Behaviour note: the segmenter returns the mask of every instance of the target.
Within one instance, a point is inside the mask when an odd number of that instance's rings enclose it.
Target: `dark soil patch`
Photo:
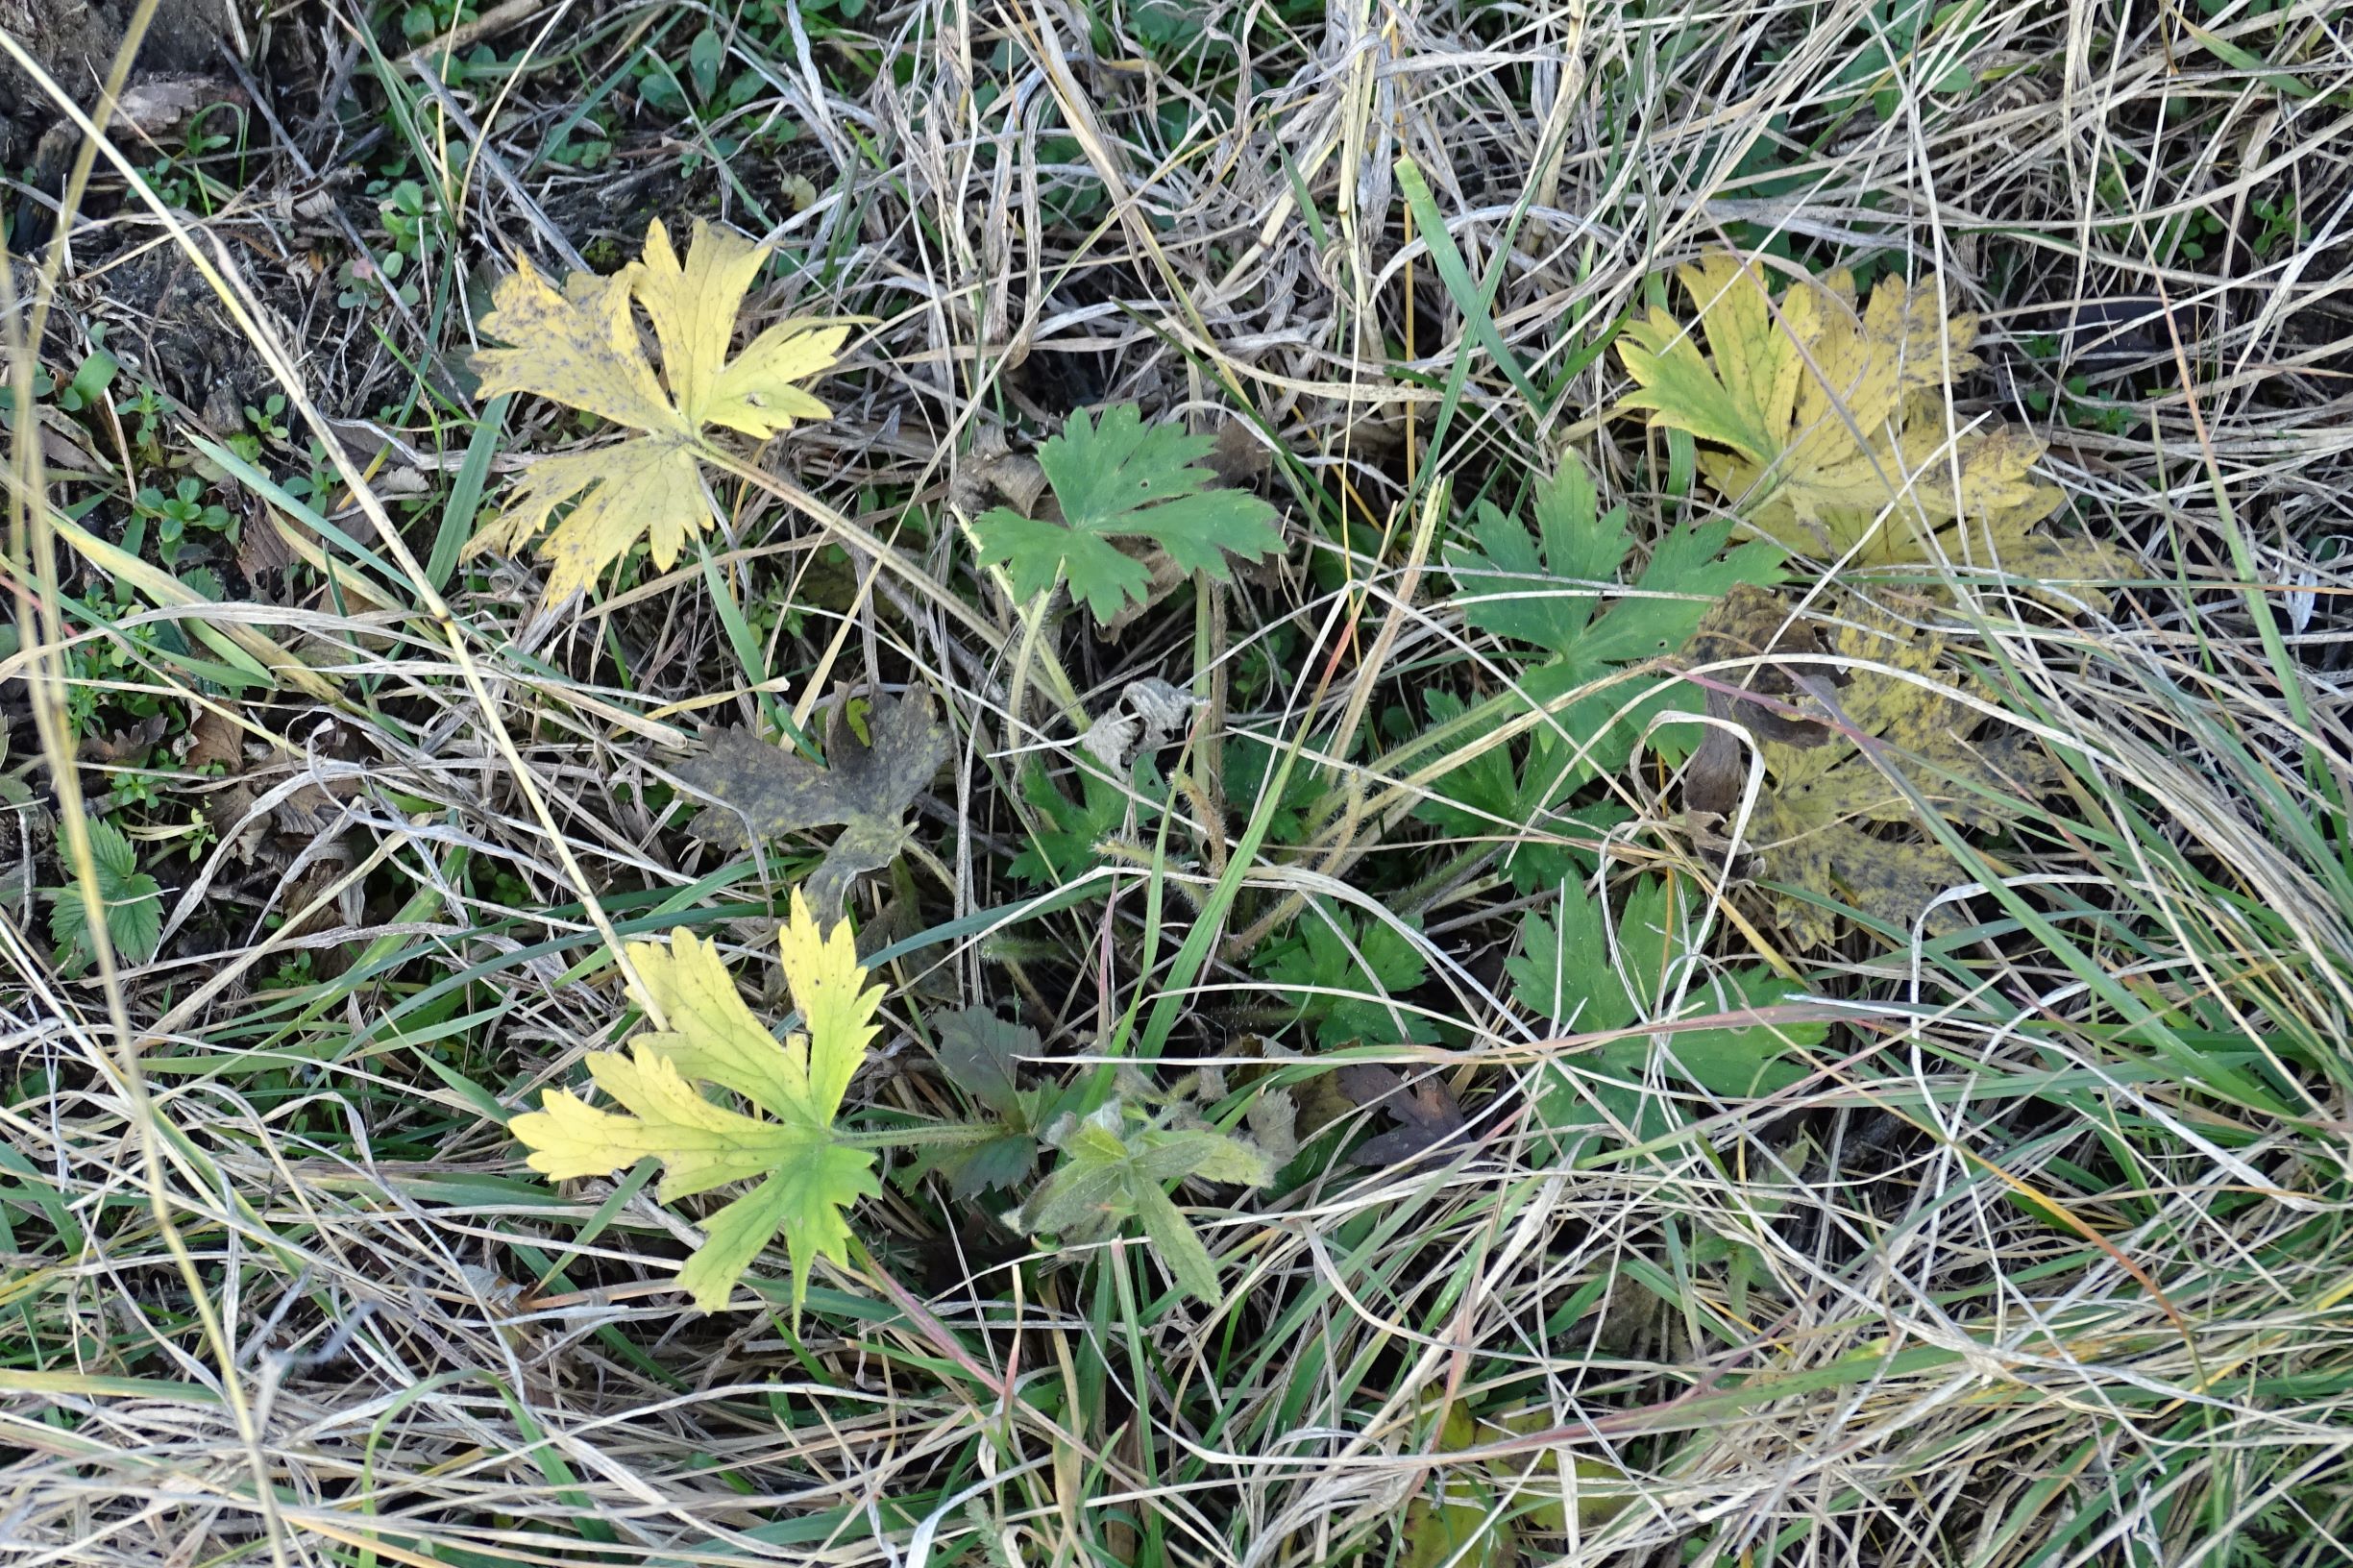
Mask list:
[[[135,0],[0,0],[0,22],[52,80],[80,102],[92,100],[124,38],[123,27],[135,8]],[[200,70],[214,62],[228,25],[227,0],[161,0],[134,66],[134,75]],[[52,95],[12,61],[0,61],[0,158],[12,162],[23,158],[59,115]]]

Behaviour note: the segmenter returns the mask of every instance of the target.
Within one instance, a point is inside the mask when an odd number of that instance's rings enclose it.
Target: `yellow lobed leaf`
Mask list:
[[[795,420],[821,420],[831,416],[829,406],[794,383],[832,366],[850,330],[846,326],[786,321],[766,331],[727,366],[715,384],[704,416],[707,421],[761,439],[788,428]]]
[[[788,986],[807,1030],[806,1044],[796,1063],[788,1046],[788,1065],[798,1066],[805,1103],[829,1121],[877,1031],[872,1019],[881,1000],[881,988],[866,986],[867,972],[856,956],[854,939],[846,921],[833,921],[829,932],[821,927],[799,887],[793,892],[789,918],[779,936]]]
[[[690,1195],[728,1182],[762,1175],[807,1139],[804,1130],[759,1121],[707,1101],[686,1082],[674,1063],[639,1041],[629,1054],[595,1053],[587,1061],[596,1085],[631,1113],[625,1115],[590,1108],[563,1090],[546,1091],[542,1111],[514,1117],[509,1129],[533,1151],[527,1164],[555,1180],[625,1170],[649,1154],[664,1161],[662,1194],[665,1199]]]
[[[806,1030],[777,1042],[745,1005],[714,944],[681,928],[666,943],[635,943],[628,948],[638,1002],[660,1014],[667,1027],[637,1035],[627,1054],[597,1053],[587,1059],[592,1079],[625,1114],[592,1108],[565,1090],[547,1090],[540,1110],[514,1117],[510,1130],[529,1150],[529,1166],[553,1180],[608,1174],[650,1156],[664,1163],[661,1195],[666,1201],[754,1177],[760,1184],[712,1215],[705,1241],[681,1271],[680,1282],[706,1311],[723,1306],[737,1278],[779,1230],[791,1254],[796,1311],[805,1295],[808,1270],[819,1256],[847,1262],[846,1208],[876,1191],[871,1152],[836,1140],[832,1122],[851,1077],[870,1046],[882,990],[870,985],[846,923],[823,932],[797,888],[780,940],[786,975]],[[694,1086],[699,1082],[734,1093],[767,1115],[755,1117],[705,1098]]]
[[[553,603],[593,585],[606,565],[645,535],[657,567],[673,565],[684,541],[704,527],[711,509],[692,449],[670,439],[651,435],[580,453],[537,458],[509,499],[507,510],[469,540],[464,554],[515,550],[541,532],[553,509],[577,496],[583,499],[539,548],[551,567],[546,598]]]
[[[509,1121],[509,1131],[531,1151],[527,1162],[530,1168],[555,1181],[609,1174],[634,1164],[638,1159],[662,1154],[666,1146],[659,1133],[635,1117],[591,1108],[567,1090],[552,1089],[543,1091],[541,1110],[518,1115]]]
[[[1937,399],[1909,410],[1906,403],[1918,393],[1945,387],[1955,375],[1975,368],[1973,314],[1940,322],[1932,282],[1914,289],[1900,278],[1890,278],[1875,288],[1868,306],[1858,318],[1851,276],[1841,272],[1797,289],[1785,309],[1806,360],[1793,409],[1792,467],[1803,473],[1859,459],[1855,430],[1873,439],[1907,410],[1924,414],[1942,411]]]
[[[1620,354],[1638,384],[1620,408],[1652,410],[1654,425],[1681,429],[1700,439],[1728,446],[1756,462],[1768,461],[1784,447],[1802,363],[1794,336],[1776,320],[1765,286],[1752,265],[1717,253],[1678,273],[1701,307],[1709,353],[1703,355],[1691,331],[1663,310],[1653,309],[1644,321],[1630,325]]]
[[[2027,552],[2027,530],[2056,510],[2061,495],[2030,473],[2045,448],[2027,432],[2008,426],[1964,430],[1950,416],[1945,391],[1953,377],[1976,366],[1974,315],[1941,316],[1934,282],[1883,281],[1859,311],[1848,274],[1798,282],[1777,305],[1755,265],[1716,254],[1678,272],[1696,307],[1708,349],[1703,355],[1690,329],[1658,309],[1629,328],[1620,353],[1638,388],[1621,406],[1730,452],[1703,452],[1701,470],[1714,488],[1744,503],[1751,526],[1793,551],[1870,564],[1938,560],[2015,571],[2006,558]]]
[[[687,260],[681,264],[661,223],[650,225],[636,277],[636,297],[651,322],[661,349],[665,381],[690,429],[704,423],[703,410],[726,356],[738,307],[766,257],[766,250],[732,231],[712,228],[699,220],[694,227]]]
[[[542,396],[639,430],[688,435],[693,432],[668,402],[638,343],[629,305],[635,265],[608,278],[575,273],[560,293],[525,258],[515,274],[500,280],[493,287],[493,310],[480,322],[483,332],[517,346],[482,349],[471,356],[483,398],[518,391]]]
[[[726,358],[737,313],[769,248],[698,221],[683,263],[658,221],[650,227],[644,257],[609,279],[576,273],[560,292],[526,261],[496,285],[483,331],[514,346],[485,349],[473,357],[483,396],[528,391],[646,433],[634,440],[537,460],[500,517],[468,541],[468,553],[515,549],[543,531],[557,507],[577,500],[576,509],[539,547],[551,567],[548,599],[556,602],[592,585],[606,567],[645,537],[656,568],[672,567],[686,540],[709,525],[711,508],[699,469],[711,425],[764,438],[800,420],[827,418],[829,409],[797,383],[832,366],[849,331],[845,324],[791,319],[763,331],[732,363]],[[641,345],[631,301],[644,309],[663,354],[659,378]]]
[[[681,928],[666,945],[651,942],[631,943],[627,951],[639,982],[631,990],[641,1004],[666,1020],[667,1031],[641,1034],[636,1044],[669,1059],[683,1078],[723,1087],[774,1116],[794,1115],[802,1104],[801,1083],[786,1070],[787,1051],[747,1008],[715,944]]]

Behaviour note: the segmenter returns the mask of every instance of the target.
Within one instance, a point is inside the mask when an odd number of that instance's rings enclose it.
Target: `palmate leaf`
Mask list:
[[[1066,579],[1072,600],[1086,603],[1099,624],[1111,624],[1125,601],[1143,602],[1152,587],[1149,567],[1112,543],[1123,537],[1157,545],[1180,570],[1229,578],[1229,553],[1256,559],[1282,549],[1273,507],[1248,491],[1218,487],[1218,474],[1199,462],[1216,444],[1212,436],[1191,436],[1173,425],[1145,425],[1134,405],[1106,409],[1097,420],[1079,410],[1038,453],[1062,516],[1029,517],[1007,507],[991,508],[971,525],[982,565],[1005,565],[1016,593],[1029,599]]]
[[[1711,606],[1735,585],[1778,581],[1780,550],[1757,540],[1727,551],[1730,522],[1680,526],[1660,536],[1640,571],[1628,579],[1634,545],[1624,506],[1602,511],[1592,480],[1578,458],[1568,453],[1556,474],[1535,489],[1533,529],[1483,502],[1467,544],[1449,549],[1446,559],[1466,625],[1539,651],[1542,657],[1516,672],[1516,686],[1532,701],[1549,703],[1629,666],[1674,652],[1688,640]],[[1534,794],[1519,803],[1535,812],[1551,808],[1588,779],[1622,767],[1654,715],[1682,700],[1677,683],[1665,674],[1642,684],[1613,683],[1556,711],[1555,723],[1530,743],[1526,775]],[[1440,799],[1422,814],[1444,813],[1448,797],[1473,806],[1466,790],[1495,796],[1494,782],[1448,774],[1432,786]],[[1673,759],[1699,741],[1689,725],[1654,731],[1649,744]],[[1571,759],[1560,735],[1577,736],[1586,748],[1582,762]],[[1449,719],[1433,694],[1433,719]]]
[[[1700,465],[1712,486],[1743,505],[1751,527],[1792,551],[1866,565],[1939,561],[1994,568],[2027,579],[2113,576],[2122,562],[2099,546],[2048,539],[2033,530],[2060,505],[2061,494],[2032,474],[2045,444],[2005,424],[1971,429],[1949,410],[1948,383],[1976,364],[1974,315],[1943,316],[1935,281],[1883,280],[1859,310],[1851,276],[1842,271],[1796,284],[1777,303],[1754,264],[1718,253],[1678,273],[1698,312],[1698,331],[1658,308],[1628,326],[1619,353],[1638,386],[1620,409],[1647,411],[1652,425],[1682,429],[1706,445]]]
[[[1294,936],[1266,949],[1253,964],[1273,987],[1299,989],[1295,1001],[1300,1017],[1315,1020],[1317,1039],[1325,1046],[1435,1040],[1435,1026],[1417,1010],[1391,1007],[1385,998],[1420,986],[1426,980],[1426,963],[1411,940],[1387,921],[1369,917],[1360,923],[1320,902],[1300,919]]]
[[[770,249],[698,220],[683,264],[659,221],[650,225],[643,257],[611,277],[574,273],[559,292],[526,260],[497,284],[481,331],[513,346],[481,350],[470,361],[481,380],[480,396],[532,392],[643,433],[619,443],[537,459],[498,518],[468,541],[467,554],[516,549],[542,533],[555,508],[577,499],[570,515],[538,545],[551,569],[546,596],[553,603],[593,585],[603,569],[644,537],[657,568],[670,568],[684,542],[710,523],[710,509],[699,465],[713,425],[763,439],[798,421],[827,418],[828,407],[797,384],[833,365],[849,328],[842,324],[797,319],[778,322],[728,359],[736,313]],[[659,380],[640,345],[632,301],[651,322],[664,360]]]
[[[1073,1242],[1094,1241],[1115,1234],[1130,1217],[1138,1220],[1177,1283],[1195,1298],[1213,1306],[1220,1301],[1215,1263],[1195,1230],[1164,1190],[1167,1184],[1189,1178],[1259,1187],[1272,1181],[1271,1162],[1252,1141],[1207,1127],[1129,1126],[1124,1103],[1115,1098],[1086,1118],[1066,1117],[1048,1137],[1062,1154],[1054,1173],[1007,1220],[1025,1233],[1052,1233]]]
[[[975,1143],[919,1149],[908,1183],[927,1170],[938,1170],[947,1177],[952,1197],[968,1202],[987,1190],[1010,1189],[1033,1175],[1044,1128],[1062,1115],[1071,1092],[1055,1085],[1025,1090],[1019,1083],[1019,1063],[1044,1055],[1044,1047],[1034,1029],[999,1018],[989,1007],[973,1007],[940,1015],[931,1020],[937,1033],[936,1059],[947,1079],[971,1098],[985,1121],[994,1123],[994,1135]]]
[[[1957,825],[1983,828],[2000,823],[2055,781],[2058,768],[2030,737],[2002,728],[1979,739],[1980,713],[1947,693],[1942,640],[1858,606],[1828,639],[1833,653],[1914,673],[1918,680],[1859,669],[1833,698],[1845,725],[1874,739],[1877,757],[1866,755],[1843,729],[1825,744],[1807,747],[1768,740],[1762,747],[1767,785],[1748,835],[1758,875],[1851,907],[1896,930],[1908,932],[1940,894],[1970,876],[1920,821],[1913,796]],[[1778,896],[1776,903],[1794,943],[1808,947],[1828,943],[1842,922],[1834,909],[1802,897]]]
[[[1592,479],[1575,454],[1566,454],[1556,474],[1534,490],[1534,530],[1483,502],[1467,547],[1451,548],[1446,557],[1467,625],[1543,650],[1575,684],[1620,665],[1674,651],[1689,637],[1711,603],[1735,583],[1775,580],[1777,551],[1755,543],[1724,554],[1731,526],[1728,523],[1680,527],[1666,532],[1630,586],[1619,588],[1634,551],[1627,509],[1621,505],[1602,511]]]
[[[1026,845],[1009,865],[1010,874],[1031,885],[1050,886],[1073,877],[1095,863],[1098,846],[1119,836],[1129,811],[1130,800],[1112,781],[1084,767],[1077,772],[1081,798],[1074,803],[1056,787],[1043,767],[1034,763],[1022,770],[1021,795],[1038,813],[1039,825],[1032,829]]]
[[[509,1129],[530,1151],[528,1165],[552,1180],[609,1174],[652,1156],[665,1165],[660,1196],[667,1201],[744,1179],[759,1184],[709,1218],[705,1240],[680,1271],[679,1284],[704,1311],[719,1311],[758,1252],[781,1231],[790,1254],[795,1313],[805,1297],[808,1271],[818,1257],[847,1262],[846,1209],[877,1191],[870,1151],[838,1142],[833,1124],[847,1085],[872,1041],[881,989],[868,985],[846,924],[824,933],[797,888],[780,940],[784,971],[804,1030],[777,1042],[746,1008],[714,945],[680,927],[668,943],[632,943],[628,954],[642,985],[636,998],[669,1025],[635,1037],[628,1054],[596,1053],[587,1058],[592,1078],[626,1114],[596,1110],[563,1089],[545,1091],[540,1111],[514,1116]],[[730,1092],[762,1115],[750,1115],[703,1098],[697,1082]]]
[[[904,815],[948,758],[948,735],[922,694],[878,700],[869,709],[865,738],[858,735],[850,721],[848,694],[838,693],[825,719],[825,761],[822,766],[738,727],[706,734],[703,750],[674,765],[678,778],[719,802],[699,814],[691,828],[699,838],[735,849],[749,845],[746,828],[765,838],[837,823],[843,829],[805,886],[818,911],[828,919],[840,917],[846,893],[858,875],[890,865],[912,836]]]
[[[1492,747],[1434,782],[1432,796],[1416,807],[1415,816],[1466,844],[1502,842],[1501,864],[1518,893],[1526,894],[1593,870],[1596,854],[1583,844],[1598,841],[1630,815],[1614,799],[1566,809],[1560,804],[1589,775],[1590,770],[1572,761],[1570,745],[1548,727],[1540,727],[1514,747]],[[1432,691],[1425,698],[1433,723],[1449,723],[1465,711],[1461,700],[1449,692]]]
[[[1693,964],[1691,898],[1659,879],[1643,877],[1630,891],[1610,940],[1606,910],[1583,886],[1566,883],[1551,919],[1532,909],[1522,919],[1520,954],[1506,961],[1515,1001],[1529,1014],[1563,1032],[1603,1033],[1771,1005],[1794,989],[1761,964],[1692,977],[1679,1008],[1672,1004],[1684,970]],[[1827,1027],[1817,1023],[1768,1025],[1761,1022],[1673,1030],[1663,1046],[1639,1036],[1609,1041],[1577,1060],[1602,1082],[1556,1077],[1538,1101],[1544,1122],[1555,1131],[1598,1125],[1602,1109],[1640,1138],[1665,1131],[1668,1108],[1641,1088],[1654,1057],[1662,1075],[1729,1098],[1769,1093],[1800,1079],[1806,1069],[1785,1059],[1790,1051],[1821,1042]]]

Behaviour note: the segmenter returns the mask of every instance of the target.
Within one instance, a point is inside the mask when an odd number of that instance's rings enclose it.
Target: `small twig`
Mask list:
[[[547,6],[550,0],[505,0],[473,20],[460,22],[439,37],[417,47],[405,57],[404,62],[408,68],[423,72],[432,57],[447,58],[460,49],[526,20]]]

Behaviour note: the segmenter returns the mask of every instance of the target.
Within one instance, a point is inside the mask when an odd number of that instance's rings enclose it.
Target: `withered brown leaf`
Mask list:
[[[1442,1079],[1431,1074],[1409,1087],[1393,1069],[1377,1064],[1354,1064],[1340,1067],[1336,1075],[1340,1091],[1356,1105],[1385,1109],[1400,1125],[1366,1140],[1354,1151],[1351,1162],[1361,1166],[1404,1165],[1423,1158],[1458,1135],[1465,1126],[1464,1115]]]
[[[877,698],[867,717],[867,738],[861,739],[850,722],[848,693],[837,692],[825,719],[825,763],[818,764],[738,726],[706,736],[703,750],[677,763],[672,771],[682,782],[717,802],[699,813],[689,828],[697,837],[731,849],[748,847],[751,832],[765,838],[838,823],[843,829],[805,886],[814,906],[824,919],[838,918],[854,878],[886,866],[905,847],[911,834],[904,814],[948,758],[948,736],[924,695]]]
[[[1796,619],[1787,600],[1768,588],[1736,583],[1702,622],[1684,654],[1687,664],[1701,666],[1747,657],[1768,660],[1774,654],[1823,654],[1826,650],[1812,624]],[[1738,739],[1719,727],[1710,727],[1684,772],[1685,803],[1690,812],[1725,816],[1735,810],[1748,771]],[[1738,723],[1761,740],[1805,748],[1823,744],[1830,735],[1825,721],[1794,715],[1767,702],[1746,700],[1711,686],[1704,696],[1709,717]],[[1774,662],[1759,662],[1743,670],[1718,673],[1716,680],[1789,706],[1808,702],[1807,683],[1848,684],[1848,673],[1817,664],[1793,668]]]
[[[1851,605],[1829,640],[1834,654],[1911,673],[1915,679],[1858,670],[1851,690],[1835,698],[1842,729],[1831,744],[1804,750],[1770,744],[1765,748],[1770,808],[1754,825],[1758,876],[1831,896],[1899,931],[1914,925],[1943,891],[1969,875],[1921,821],[1924,808],[1961,827],[1989,830],[2015,817],[2058,779],[2057,763],[2031,735],[2005,723],[1985,726],[1981,713],[1962,698],[1983,689],[1946,667],[1943,638],[1861,605]],[[1782,924],[1801,948],[1824,945],[1835,935],[1837,919],[1816,903],[1783,898]],[[1927,921],[1930,930],[1949,929],[1964,917],[1960,909],[1947,908]]]
[[[81,762],[103,766],[129,766],[143,760],[149,751],[163,736],[169,722],[168,716],[159,712],[125,729],[114,730],[110,736],[102,730],[83,737],[78,744],[77,758]]]

